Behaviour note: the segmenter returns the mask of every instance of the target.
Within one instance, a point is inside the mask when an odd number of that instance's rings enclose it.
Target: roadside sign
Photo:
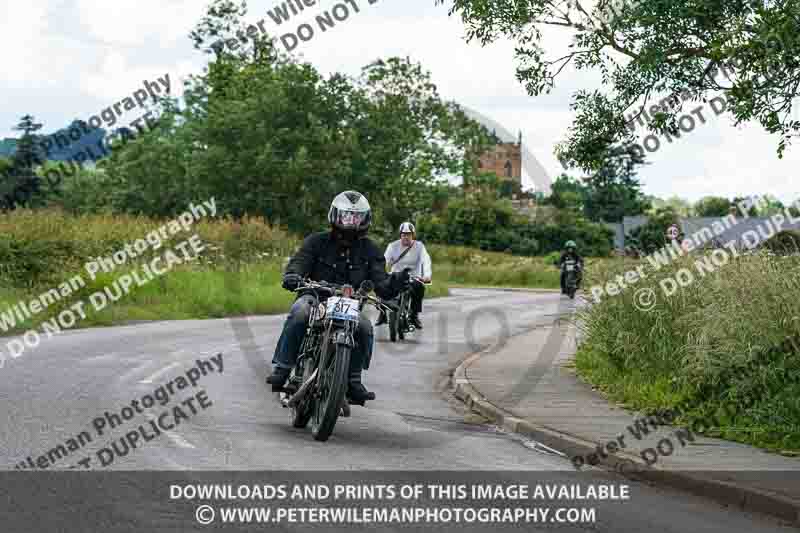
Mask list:
[[[679,229],[677,225],[674,224],[669,227],[667,231],[667,235],[670,239],[674,240],[677,239],[680,233]]]

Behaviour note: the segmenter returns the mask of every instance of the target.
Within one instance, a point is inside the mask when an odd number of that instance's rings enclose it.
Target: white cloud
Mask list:
[[[109,44],[136,46],[148,45],[167,46],[174,46],[178,40],[185,39],[191,29],[204,13],[206,8],[205,2],[196,0],[139,0],[135,2],[126,2],[99,0],[76,0],[77,9],[79,13],[81,22],[85,27],[89,36],[102,42]]]
[[[0,48],[6,51],[0,73],[0,79],[10,86],[31,89],[57,85],[63,82],[63,76],[67,67],[75,59],[69,55],[75,52],[75,47],[63,42],[54,34],[56,30],[52,17],[52,8],[46,0],[27,0],[23,2],[0,2]]]
[[[200,67],[190,61],[182,61],[175,65],[163,64],[157,65],[151,64],[134,66],[130,64],[128,57],[110,48],[105,55],[98,71],[86,75],[83,79],[83,87],[85,91],[100,100],[111,104],[124,98],[143,86],[144,81],[156,82],[157,78],[169,78],[171,96],[178,97],[183,94],[182,78],[198,71]]]

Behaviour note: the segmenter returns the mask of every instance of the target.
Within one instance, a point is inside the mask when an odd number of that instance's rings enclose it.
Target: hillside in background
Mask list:
[[[80,128],[78,120],[74,120],[71,124],[61,129],[45,134],[41,134],[41,137],[48,137],[53,136],[54,140],[53,148],[50,153],[47,159],[53,161],[65,161],[71,159],[80,152],[90,148],[96,156],[101,156],[102,152],[98,147],[98,143],[104,138],[107,133],[106,129],[100,128],[92,129],[90,133],[84,134],[76,141],[69,138],[69,132],[70,128],[75,127]],[[5,138],[0,143],[0,157],[11,157],[16,150],[17,138]],[[59,149],[55,143],[55,135],[62,135],[72,143]]]
[[[13,138],[6,138],[0,141],[0,157],[10,157],[13,153],[16,147],[17,140]]]

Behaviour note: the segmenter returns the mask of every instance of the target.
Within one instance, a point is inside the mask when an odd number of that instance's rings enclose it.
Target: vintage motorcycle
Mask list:
[[[397,337],[404,341],[406,333],[412,333],[416,329],[410,320],[411,300],[412,300],[410,290],[407,289],[394,299],[382,302],[391,309],[388,318],[389,332],[391,341],[396,343]],[[412,275],[410,283],[424,283],[421,278]],[[426,283],[427,286],[432,283]]]
[[[573,259],[566,259],[564,262],[562,267],[566,274],[565,281],[565,287],[566,293],[570,299],[574,299],[578,283],[578,278],[580,271],[580,265]]]
[[[351,352],[355,346],[360,313],[364,305],[371,304],[380,310],[389,311],[388,307],[377,298],[368,294],[375,288],[371,281],[365,280],[357,291],[350,285],[339,285],[323,282],[304,281],[295,290],[299,295],[310,294],[315,298],[304,339],[299,352],[297,360],[281,395],[282,406],[292,410],[292,423],[294,427],[303,428],[311,422],[312,434],[315,440],[326,441],[332,433],[339,416],[350,417],[350,403],[346,397],[349,379],[349,369]]]

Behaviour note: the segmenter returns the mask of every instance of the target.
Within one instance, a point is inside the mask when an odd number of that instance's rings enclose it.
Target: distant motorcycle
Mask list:
[[[411,294],[410,289],[403,291],[395,298],[383,303],[392,310],[389,312],[388,321],[391,342],[396,342],[397,338],[401,340],[405,340],[405,334],[414,332],[416,329],[410,320],[411,304]],[[423,282],[421,278],[412,276],[411,283],[422,283],[426,285],[432,284]]]
[[[565,291],[569,298],[573,300],[577,290],[578,280],[581,268],[579,264],[573,259],[566,259],[562,265],[562,271],[565,272]]]
[[[352,286],[309,281],[302,282],[295,291],[299,294],[311,294],[315,299],[305,336],[295,365],[290,374],[281,399],[283,407],[292,409],[292,426],[303,429],[310,422],[314,440],[326,441],[332,433],[339,416],[350,417],[350,408],[346,396],[349,379],[350,355],[356,344],[355,335],[363,305],[369,304],[388,312],[387,307],[378,298],[368,295],[375,287],[368,279],[355,292]]]

